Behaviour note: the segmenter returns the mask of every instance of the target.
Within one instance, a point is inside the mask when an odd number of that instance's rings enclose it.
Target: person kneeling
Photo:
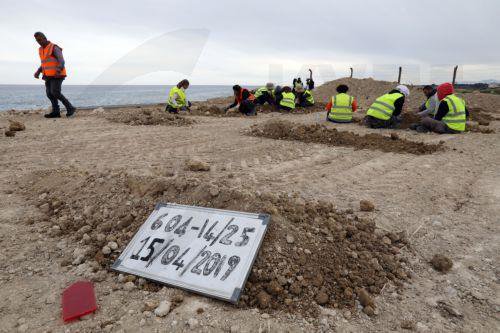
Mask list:
[[[384,95],[376,99],[367,112],[367,115],[364,120],[366,126],[372,128],[396,128],[400,122],[398,117],[401,113],[405,102],[405,98],[410,95],[409,89],[403,85],[398,85],[395,89]]]
[[[295,90],[297,97],[299,106],[304,107],[309,107],[314,106],[315,101],[313,96],[310,90],[306,90],[302,85],[298,85],[295,89]]]
[[[339,123],[348,123],[352,122],[353,114],[357,109],[357,103],[355,99],[351,96],[346,93],[349,89],[347,85],[342,85],[337,86],[337,95],[331,97],[331,99],[326,106],[327,114],[327,120],[332,122]]]
[[[256,105],[263,105],[267,102],[270,106],[275,104],[275,99],[274,90],[275,88],[273,83],[267,83],[265,87],[258,88],[255,92],[255,101],[254,101]]]
[[[423,132],[430,131],[441,134],[457,134],[465,131],[466,127],[466,120],[469,115],[469,113],[464,100],[455,95],[453,85],[450,83],[444,83],[437,88],[437,94],[439,102],[438,109],[434,118],[428,117],[422,119],[421,124],[415,129],[419,132]]]
[[[254,99],[255,99],[254,95],[249,92],[248,89],[243,88],[238,85],[233,85],[233,89],[235,100],[231,105],[225,108],[225,112],[234,107],[239,105],[239,112],[243,113],[243,114],[248,116],[256,114],[255,109]]]
[[[172,113],[178,114],[180,110],[189,109],[191,106],[191,102],[187,101],[185,91],[189,86],[189,80],[185,79],[180,81],[177,85],[171,88],[165,111]]]
[[[277,100],[280,109],[288,111],[291,111],[295,109],[295,96],[290,87],[286,86],[282,88],[282,92],[281,93],[278,97],[279,99],[279,103]]]

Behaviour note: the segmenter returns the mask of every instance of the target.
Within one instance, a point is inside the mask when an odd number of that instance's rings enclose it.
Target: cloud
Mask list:
[[[331,79],[333,75],[347,75],[349,67],[354,66],[359,76],[378,75],[382,78],[393,78],[391,70],[403,64],[407,80],[446,80],[453,65],[461,65],[463,79],[500,78],[500,43],[497,36],[499,25],[497,18],[500,8],[499,0],[441,0],[399,1],[393,0],[368,1],[362,0],[338,1],[331,0],[275,2],[256,0],[249,2],[221,0],[212,2],[191,0],[179,1],[148,0],[142,1],[102,1],[88,0],[84,2],[27,0],[20,2],[6,2],[0,14],[0,33],[3,43],[0,59],[0,68],[7,70],[0,79],[0,83],[33,83],[32,75],[38,63],[35,43],[32,36],[34,31],[41,30],[63,47],[69,70],[68,84],[88,84],[119,59],[146,41],[161,35],[180,29],[207,29],[210,36],[189,79],[195,84],[231,84],[235,82],[259,84],[268,80],[271,72],[278,80],[281,74],[276,74],[276,65],[283,67],[282,77],[286,81],[298,74],[305,76],[308,66],[315,66],[320,79]],[[136,77],[131,83],[146,84],[174,84],[181,76],[176,72],[164,70]],[[143,72],[150,68],[149,59],[138,59],[137,65],[144,63]],[[173,49],[171,54],[183,54],[183,49]]]

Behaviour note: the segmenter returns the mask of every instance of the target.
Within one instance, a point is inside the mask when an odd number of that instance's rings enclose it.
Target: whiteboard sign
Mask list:
[[[266,231],[271,216],[264,214],[255,214],[173,204],[159,204],[144,223],[113,265],[112,270],[137,275],[147,279],[181,288],[230,302],[237,303]]]

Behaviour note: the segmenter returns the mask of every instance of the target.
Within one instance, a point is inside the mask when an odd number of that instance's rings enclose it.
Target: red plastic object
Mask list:
[[[67,322],[81,317],[94,312],[97,308],[93,285],[91,282],[85,281],[81,281],[73,284],[64,290],[62,296],[62,314],[64,322]]]

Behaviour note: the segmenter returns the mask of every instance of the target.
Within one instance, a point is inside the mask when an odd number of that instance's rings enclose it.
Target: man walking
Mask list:
[[[75,109],[69,101],[61,94],[62,83],[66,76],[65,63],[62,52],[62,48],[50,42],[42,32],[37,32],[33,35],[40,46],[39,53],[41,65],[35,73],[34,76],[37,80],[41,74],[43,74],[42,78],[45,82],[47,96],[51,102],[52,106],[52,112],[44,115],[47,118],[60,118],[60,110],[58,101],[61,101],[67,110],[66,116],[70,117],[74,115]]]

